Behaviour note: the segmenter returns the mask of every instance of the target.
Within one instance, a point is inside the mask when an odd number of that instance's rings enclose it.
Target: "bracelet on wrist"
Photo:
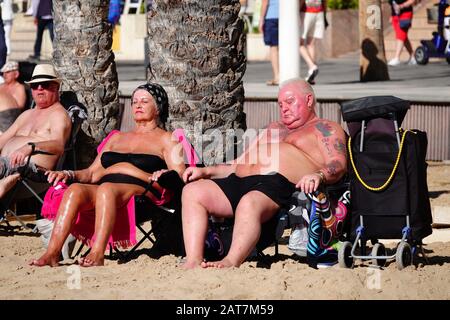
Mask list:
[[[320,179],[320,183],[326,183],[326,179],[325,175],[322,171],[318,170],[320,171],[315,172],[315,174],[319,175],[321,180]]]
[[[73,170],[63,170],[63,173],[68,176],[69,179],[73,181],[75,180],[75,174]]]

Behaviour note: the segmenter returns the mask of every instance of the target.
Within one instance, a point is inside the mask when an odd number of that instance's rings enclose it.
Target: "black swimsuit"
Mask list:
[[[282,175],[278,173],[263,175],[253,175],[245,177],[239,177],[232,173],[228,177],[219,179],[212,179],[221,189],[228,199],[232,207],[234,214],[239,202],[244,195],[251,191],[259,191],[266,195],[281,207],[286,207],[289,203],[292,193],[296,190],[295,185]]]
[[[118,153],[118,152],[107,151],[102,154],[101,159],[101,164],[105,169],[115,164],[123,162],[129,163],[142,170],[149,173],[168,168],[164,160],[159,157],[154,155],[144,154]],[[105,182],[118,183],[133,184],[138,185],[144,188],[148,187],[150,181],[144,181],[129,175],[117,173],[118,174],[108,174],[102,177],[96,184],[101,184]],[[160,193],[155,190],[151,190],[156,196],[160,197]]]
[[[105,169],[113,165],[121,162],[125,162],[129,163],[142,170],[146,172],[152,172],[163,169],[167,168],[165,161],[156,155],[144,154],[121,153],[117,152],[107,151],[102,154],[101,159],[101,164]]]

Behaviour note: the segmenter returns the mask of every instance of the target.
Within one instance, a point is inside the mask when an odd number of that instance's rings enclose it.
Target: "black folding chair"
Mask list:
[[[140,195],[134,196],[136,227],[142,234],[142,238],[130,250],[123,252],[115,248],[115,251],[122,260],[128,260],[147,239],[152,243],[152,248],[157,251],[159,255],[167,254],[184,255],[184,247],[182,235],[181,214],[181,194],[184,183],[175,171],[169,171],[159,178],[158,183],[164,188],[169,189],[174,193],[172,199],[169,203],[162,205],[156,205],[144,194],[151,192],[158,197],[158,192],[152,187],[152,183],[149,184],[144,192]],[[144,229],[143,223],[148,221],[152,224],[149,230]]]

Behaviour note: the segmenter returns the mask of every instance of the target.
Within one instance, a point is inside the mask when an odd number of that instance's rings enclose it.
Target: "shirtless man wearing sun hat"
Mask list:
[[[34,150],[44,150],[52,155],[45,155],[41,154],[33,155],[30,164],[30,169],[35,172],[39,168],[48,169],[53,169],[64,150],[65,143],[69,137],[71,129],[71,121],[66,110],[59,101],[59,89],[61,81],[56,75],[55,71],[52,65],[48,64],[38,64],[34,69],[31,80],[25,83],[30,86],[32,92],[32,96],[36,104],[35,108],[23,112],[16,120],[0,137],[0,199],[10,189],[14,186],[20,176],[18,172],[19,168],[24,166],[26,160]]]

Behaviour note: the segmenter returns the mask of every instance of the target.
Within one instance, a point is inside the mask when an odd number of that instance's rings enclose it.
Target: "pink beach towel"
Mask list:
[[[112,233],[108,241],[108,244],[114,247],[127,248],[136,244],[136,236],[134,197],[132,197],[126,206],[119,209],[117,213],[116,220]],[[95,211],[93,210],[79,212],[75,223],[72,227],[71,234],[76,238],[87,245],[91,246],[95,240]],[[56,217],[58,209],[64,194],[68,187],[65,183],[59,183],[54,187],[50,187],[45,196],[41,212],[42,217],[53,221]]]

